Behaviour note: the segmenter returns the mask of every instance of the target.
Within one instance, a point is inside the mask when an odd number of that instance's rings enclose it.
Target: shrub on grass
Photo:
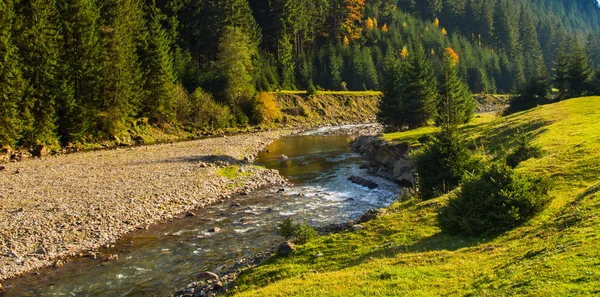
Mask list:
[[[511,167],[515,168],[522,162],[528,160],[532,158],[538,158],[542,157],[544,153],[541,146],[532,144],[531,138],[524,134],[521,133],[517,135],[516,147],[511,154],[507,156],[506,160],[506,164]]]
[[[549,200],[547,194],[551,185],[549,179],[519,174],[506,165],[494,164],[482,175],[466,179],[460,190],[450,200],[448,205],[442,209],[438,217],[438,221],[443,231],[451,233],[472,236],[484,236],[495,235],[511,229],[523,223],[542,210]]]
[[[311,226],[306,223],[300,224],[295,224],[291,218],[287,218],[282,221],[278,223],[276,233],[281,236],[288,240],[293,238],[293,241],[298,244],[306,244],[310,240],[317,236],[317,231]]]
[[[436,134],[427,142],[422,150],[416,156],[415,163],[419,179],[418,180],[419,188],[423,199],[430,199],[455,189],[459,184],[462,178],[465,173],[478,173],[481,169],[481,163],[479,159],[473,157],[457,128],[453,127],[446,127]]]
[[[307,89],[307,95],[309,96],[313,96],[317,94],[317,89],[314,85],[312,81],[309,81]]]

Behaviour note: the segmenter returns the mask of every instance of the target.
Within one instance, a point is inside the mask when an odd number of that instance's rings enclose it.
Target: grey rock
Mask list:
[[[214,273],[206,271],[201,273],[197,276],[197,280],[204,281],[218,280],[219,278],[219,276]]]
[[[296,249],[295,245],[293,243],[289,242],[284,242],[279,245],[277,250],[278,250],[279,255],[286,257],[292,254]]]
[[[353,231],[360,231],[364,229],[364,227],[362,225],[358,224],[357,225],[353,225],[352,228]]]

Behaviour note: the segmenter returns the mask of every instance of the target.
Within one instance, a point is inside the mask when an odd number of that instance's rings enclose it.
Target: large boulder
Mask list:
[[[294,244],[288,241],[287,242],[281,243],[278,247],[278,251],[279,255],[286,257],[292,254],[296,249],[296,248]]]

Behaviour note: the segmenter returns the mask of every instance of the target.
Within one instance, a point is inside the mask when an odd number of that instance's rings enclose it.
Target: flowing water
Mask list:
[[[369,177],[381,186],[373,191],[351,183],[347,179],[350,175],[365,176],[364,170],[358,168],[364,161],[349,149],[350,135],[328,135],[331,129],[320,129],[312,132],[283,138],[276,141],[257,157],[256,163],[277,170],[294,185],[282,193],[275,189],[265,189],[196,211],[197,216],[179,219],[125,236],[112,248],[100,252],[119,255],[118,261],[106,262],[84,258],[76,259],[57,269],[48,269],[39,274],[16,279],[4,284],[10,296],[165,296],[191,282],[200,271],[214,271],[238,259],[250,256],[271,247],[283,240],[273,232],[277,222],[289,217],[316,226],[341,222],[356,218],[369,209],[387,206],[397,198],[399,189],[389,181],[373,177]],[[216,227],[222,232],[214,233],[208,231]],[[281,158],[282,153],[289,158]]]

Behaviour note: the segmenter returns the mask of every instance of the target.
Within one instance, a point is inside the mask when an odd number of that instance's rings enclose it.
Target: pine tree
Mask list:
[[[17,49],[13,43],[12,38],[12,28],[15,15],[14,10],[13,1],[9,0],[0,2],[0,147],[11,146],[15,144],[20,132],[20,122],[18,116],[18,105],[23,95],[23,92],[26,84],[22,77],[18,62]]]
[[[147,35],[142,56],[142,64],[144,68],[146,76],[146,82],[143,89],[147,92],[142,104],[143,105],[142,114],[153,122],[158,123],[172,123],[175,119],[175,105],[176,91],[175,76],[173,68],[173,57],[171,49],[172,40],[169,37],[161,22],[165,17],[156,6],[151,5],[147,7]]]
[[[344,64],[343,58],[337,52],[333,46],[330,46],[329,59],[328,63],[329,83],[331,89],[336,90],[342,90],[342,72]]]
[[[575,35],[571,41],[571,48],[568,66],[568,73],[569,89],[568,96],[571,98],[583,96],[590,92],[591,86],[590,86],[593,74],[593,71],[589,64],[588,59],[585,53],[585,50]]]
[[[24,78],[29,81],[29,86],[21,105],[31,109],[25,116],[31,124],[26,127],[21,138],[22,145],[29,147],[44,146],[58,146],[56,131],[56,114],[55,107],[57,98],[64,94],[66,83],[60,72],[60,36],[58,30],[58,18],[54,0],[43,0],[39,1],[23,0],[17,5],[20,22],[20,26],[18,30],[20,50],[22,58]]]
[[[104,2],[102,13],[104,21],[102,38],[104,51],[103,56],[103,88],[102,97],[103,125],[102,130],[109,136],[117,135],[126,130],[131,119],[136,116],[144,97],[144,81],[139,58],[137,52],[140,43],[144,38],[145,27],[144,20],[143,3],[138,0],[111,0]]]
[[[284,35],[279,39],[278,49],[278,53],[279,61],[281,72],[281,82],[282,88],[287,89],[295,89],[295,81],[294,77],[295,71],[295,63],[293,57],[293,46],[290,42],[290,39],[288,35]]]
[[[473,118],[475,106],[475,102],[467,86],[460,77],[458,71],[459,57],[452,48],[447,48],[445,55],[444,72],[443,77],[439,79],[442,83],[439,93],[439,99],[437,109],[437,117],[436,121],[437,125],[441,126],[465,124]]]
[[[59,118],[59,133],[63,143],[74,141],[84,141],[86,137],[96,133],[97,119],[101,103],[102,69],[102,59],[101,54],[99,9],[96,0],[56,0],[62,22],[62,30],[64,51],[62,59],[65,63],[62,70],[66,75],[66,79],[70,83],[64,87],[65,91],[58,99],[57,110]]]
[[[402,88],[404,81],[403,73],[405,73],[402,68],[406,67],[406,63],[393,56],[391,52],[388,52],[384,62],[382,90],[384,95],[380,104],[378,116],[378,121],[385,125],[397,130],[402,129],[404,125],[404,115],[402,102],[403,90]]]
[[[362,58],[364,62],[365,73],[364,74],[364,80],[366,89],[371,90],[375,90],[379,88],[379,81],[377,71],[377,69],[373,60],[371,49],[365,46],[362,50]]]
[[[553,78],[554,88],[558,89],[558,93],[559,99],[566,99],[570,91],[569,80],[569,59],[566,53],[564,48],[562,48],[559,53],[553,69],[554,74]]]
[[[428,121],[435,116],[437,96],[437,84],[431,64],[426,57],[421,43],[418,40],[414,45],[413,53],[409,55],[408,63],[407,63],[403,77],[405,78],[405,85],[403,89],[402,95],[404,114],[409,130],[427,125]]]
[[[240,29],[231,27],[227,29],[220,42],[219,58],[218,63],[226,82],[225,96],[229,105],[233,108],[238,108],[250,101],[254,96],[255,92],[252,74],[253,70],[252,57],[255,53],[249,38]]]
[[[522,45],[522,49],[524,60],[524,77],[530,80],[541,77],[546,77],[547,70],[544,63],[543,53],[540,45],[537,31],[533,20],[530,14],[523,9],[521,12],[520,21],[520,38]]]

